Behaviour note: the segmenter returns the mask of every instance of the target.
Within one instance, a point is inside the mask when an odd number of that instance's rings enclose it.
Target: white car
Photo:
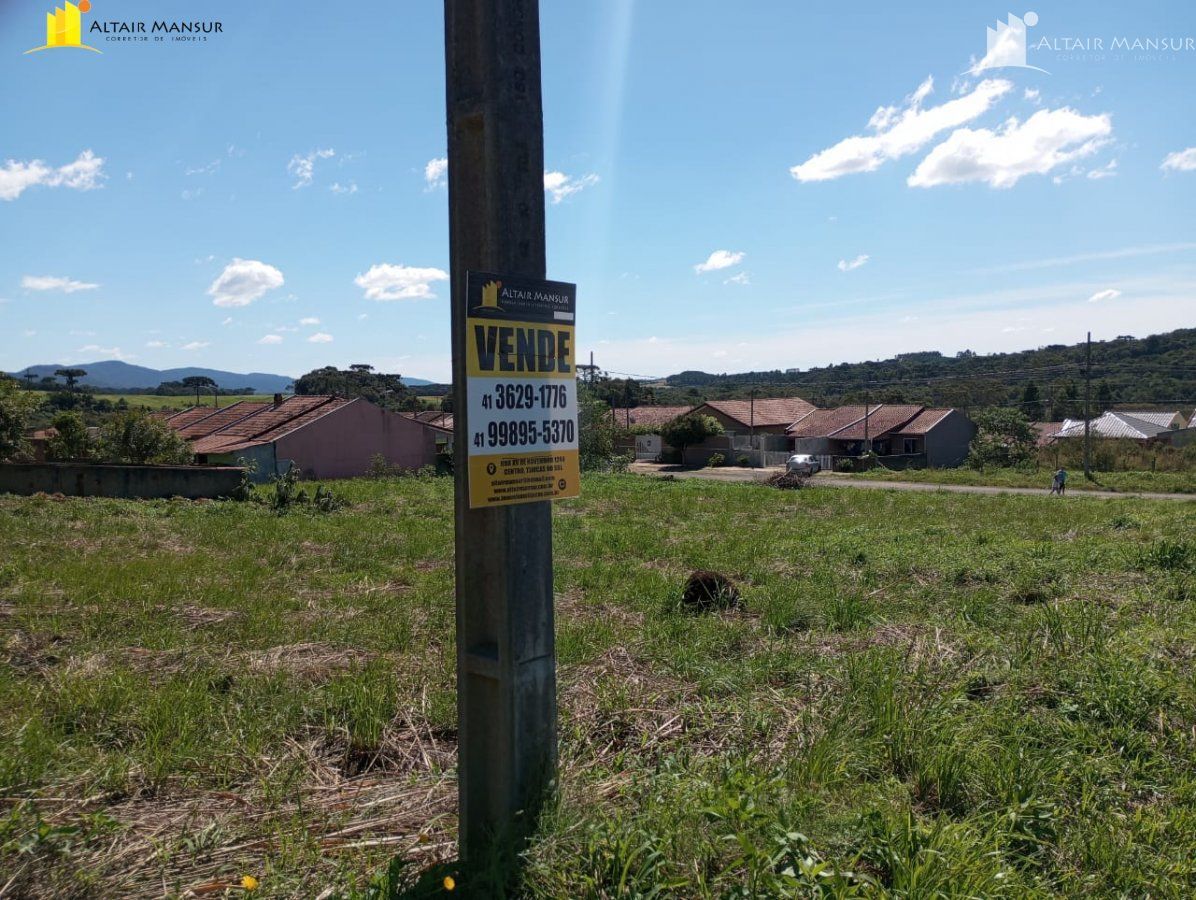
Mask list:
[[[793,473],[805,476],[811,476],[817,473],[822,469],[819,461],[815,456],[807,454],[795,454],[790,457],[787,462],[786,468],[789,473]]]

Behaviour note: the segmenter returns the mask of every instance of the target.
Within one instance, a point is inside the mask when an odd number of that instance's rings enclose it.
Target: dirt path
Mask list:
[[[1048,491],[1041,489],[996,486],[958,485],[847,478],[821,473],[811,480],[811,486],[826,487],[913,491],[939,491],[980,494],[1014,494],[1046,497]],[[734,467],[721,467],[714,469],[681,469],[675,466],[636,461],[629,470],[637,474],[663,475],[668,474],[678,478],[694,478],[727,482],[763,480],[781,471],[781,466],[757,469]],[[1067,497],[1091,497],[1107,499],[1128,498],[1191,501],[1196,500],[1196,494],[1185,494],[1146,492],[1117,492],[1093,490],[1073,490],[1068,492]]]

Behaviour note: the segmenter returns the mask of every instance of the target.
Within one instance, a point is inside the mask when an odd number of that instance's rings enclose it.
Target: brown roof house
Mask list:
[[[791,425],[815,409],[813,405],[803,399],[795,398],[759,398],[754,400],[718,400],[708,401],[695,409],[697,413],[711,416],[718,420],[728,434],[773,434],[784,435]]]
[[[863,455],[869,448],[880,457],[892,457],[891,463],[913,466],[949,467],[959,466],[966,458],[977,427],[961,412],[954,409],[930,408],[914,405],[881,404],[874,406],[850,406],[813,410],[790,427],[787,432],[792,440],[794,453],[851,457]]]
[[[198,463],[251,466],[255,481],[263,481],[294,468],[311,478],[341,478],[367,474],[375,457],[380,455],[393,468],[416,469],[436,462],[436,433],[431,427],[379,407],[361,398],[344,398],[333,396],[295,396],[284,398],[277,394],[272,402],[242,401],[220,409],[193,407],[166,418],[167,423],[190,442]]]
[[[653,427],[662,426],[675,419],[685,415],[694,410],[693,406],[641,406],[632,408],[612,408],[612,416],[616,426],[622,428],[630,428],[636,426],[649,426]]]

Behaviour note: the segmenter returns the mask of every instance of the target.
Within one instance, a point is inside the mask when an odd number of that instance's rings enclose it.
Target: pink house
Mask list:
[[[381,408],[364,399],[329,396],[276,396],[273,402],[242,401],[221,409],[192,408],[166,418],[167,423],[191,442],[199,464],[248,465],[254,469],[253,480],[263,481],[296,467],[304,477],[322,479],[352,477],[368,473],[375,458],[381,456],[391,468],[415,469],[436,463],[437,432],[418,421]]]

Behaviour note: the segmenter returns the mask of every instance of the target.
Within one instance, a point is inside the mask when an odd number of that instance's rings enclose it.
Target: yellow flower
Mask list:
[[[454,890],[456,886],[456,883],[454,878],[450,876],[445,876],[443,880],[443,885],[445,890],[450,892]]]
[[[248,892],[255,891],[259,886],[259,881],[253,875],[246,875],[241,878],[240,884],[243,889]]]

